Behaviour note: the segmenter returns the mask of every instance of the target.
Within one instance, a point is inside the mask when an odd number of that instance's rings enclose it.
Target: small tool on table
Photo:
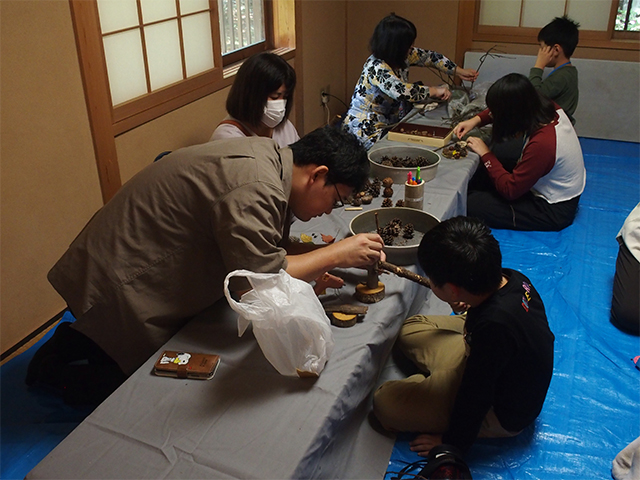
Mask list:
[[[385,261],[380,261],[368,268],[368,273],[366,282],[357,285],[355,295],[356,299],[364,303],[375,303],[383,299],[385,295],[385,287],[383,283],[379,281],[379,270],[385,270],[429,288],[430,284],[429,279],[413,272],[405,268],[394,265]],[[377,230],[380,234],[380,230],[377,211],[375,215]]]
[[[383,299],[385,295],[385,287],[383,283],[379,281],[377,265],[372,265],[367,268],[368,273],[366,282],[358,284],[356,287],[355,298],[364,303],[376,303]],[[375,212],[376,230],[379,235],[381,231],[379,224],[378,212]]]

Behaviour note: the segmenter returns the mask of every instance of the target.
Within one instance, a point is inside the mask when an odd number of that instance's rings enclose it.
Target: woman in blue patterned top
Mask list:
[[[449,75],[456,75],[464,80],[474,81],[478,74],[475,70],[458,68],[454,63],[440,53],[413,47],[417,32],[415,25],[410,21],[398,16],[391,14],[380,21],[376,27],[370,42],[371,55],[365,63],[351,100],[351,104],[343,123],[344,129],[356,135],[367,149],[371,148],[376,141],[382,136],[387,126],[397,123],[412,109],[412,103],[419,102],[429,99],[447,100],[451,95],[447,86],[431,87],[408,81],[409,66],[434,67]]]

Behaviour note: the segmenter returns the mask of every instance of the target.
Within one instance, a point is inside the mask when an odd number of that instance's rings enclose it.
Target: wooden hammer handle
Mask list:
[[[417,274],[405,268],[388,263],[389,262],[380,261],[378,264],[378,268],[391,272],[401,277],[408,279],[428,288],[430,288],[430,283],[429,279],[423,276]]]
[[[379,279],[378,270],[375,265],[370,265],[367,269],[368,273],[367,277],[366,284],[368,288],[373,289],[378,287]]]

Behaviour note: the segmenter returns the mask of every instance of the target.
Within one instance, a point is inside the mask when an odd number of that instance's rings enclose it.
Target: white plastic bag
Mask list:
[[[256,273],[245,270],[237,270],[228,274],[224,282],[224,291],[231,308],[239,314],[238,323],[238,334],[242,336],[250,322],[253,323],[254,334],[264,355],[280,374],[288,376],[318,376],[322,371],[334,348],[334,342],[329,320],[323,307],[310,284],[292,277],[283,269],[277,274]],[[232,298],[228,288],[230,277],[246,277],[253,289],[244,294],[238,303]]]

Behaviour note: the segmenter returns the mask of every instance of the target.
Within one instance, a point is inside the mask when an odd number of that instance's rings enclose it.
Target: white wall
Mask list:
[[[575,130],[579,136],[593,138],[636,142],[640,142],[640,63],[636,62],[615,61],[573,58],[572,63],[578,70],[579,80],[580,100],[574,116],[576,120]],[[479,71],[478,83],[496,80],[509,73],[514,72],[528,76],[530,68],[535,64],[536,56],[505,54],[502,58],[487,57]],[[480,58],[485,52],[466,52],[465,57],[465,68],[478,68]],[[551,69],[546,69],[544,76],[548,75]]]

